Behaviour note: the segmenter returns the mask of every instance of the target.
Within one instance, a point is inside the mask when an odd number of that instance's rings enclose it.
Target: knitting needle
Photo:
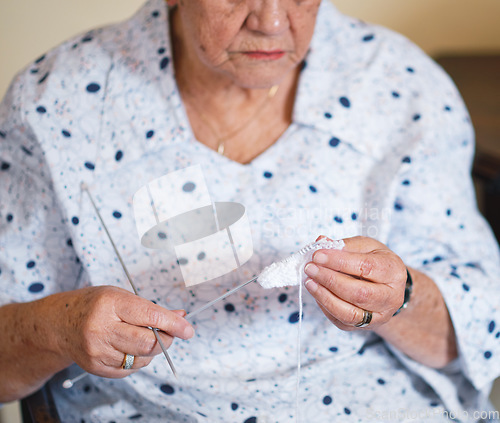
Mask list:
[[[231,295],[252,282],[256,281],[258,277],[255,277],[248,281],[247,281],[240,285],[227,292],[221,296],[206,304],[200,308],[190,313],[185,316],[186,319],[190,318],[196,315],[210,307],[216,303],[222,300]],[[69,389],[77,382],[83,378],[89,375],[89,373],[85,372],[72,379],[68,379],[64,381],[62,385],[64,389]],[[162,349],[166,352],[162,342],[159,336],[157,339]],[[156,332],[159,329],[154,329],[155,335],[157,335]]]
[[[86,192],[99,219],[121,265],[132,288],[136,296],[140,296],[135,286],[124,262],[116,246],[100,213],[88,188],[86,184],[83,181],[81,184],[81,190]],[[158,333],[159,329],[150,327],[154,334],[156,339],[159,344],[166,359],[175,377],[177,378],[177,373],[174,366],[172,361]]]
[[[220,301],[231,295],[252,282],[256,281],[258,277],[259,276],[257,276],[240,285],[227,292],[221,296],[206,304],[200,308],[187,314],[184,318],[188,319],[196,315],[210,307]]]
[[[85,377],[89,375],[89,373],[85,372],[83,372],[83,373],[72,379],[68,379],[63,382],[62,386],[63,388],[68,389],[72,388],[74,384]]]

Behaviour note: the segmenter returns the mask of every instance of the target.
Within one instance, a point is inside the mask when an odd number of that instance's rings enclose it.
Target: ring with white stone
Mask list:
[[[125,354],[121,367],[123,368],[121,369],[127,370],[131,369],[134,363],[135,358],[134,355],[126,354]]]

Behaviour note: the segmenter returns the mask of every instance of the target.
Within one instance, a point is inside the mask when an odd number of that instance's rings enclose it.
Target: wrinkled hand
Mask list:
[[[407,277],[405,265],[400,258],[383,244],[371,238],[358,236],[358,237],[344,239],[345,247],[341,250],[318,250],[313,256],[313,261],[305,266],[305,272],[309,277],[306,283],[306,287],[316,300],[323,312],[338,328],[348,331],[356,329],[355,325],[363,321],[364,310],[372,311],[373,315],[372,321],[365,329],[373,330],[387,322],[403,303],[405,286]]]
[[[123,289],[109,286],[92,287],[64,293],[63,315],[57,318],[62,327],[59,332],[60,351],[89,373],[100,376],[114,378],[124,377],[149,364],[153,357],[162,352],[151,329],[158,328],[160,337],[166,348],[170,346],[175,336],[186,340],[194,335],[193,327],[183,318],[185,314],[184,310],[170,311]],[[121,368],[125,353],[134,355],[135,359],[132,369],[126,370]]]

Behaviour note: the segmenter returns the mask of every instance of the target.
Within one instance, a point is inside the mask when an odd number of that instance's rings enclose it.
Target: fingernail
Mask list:
[[[327,262],[328,258],[326,254],[322,253],[316,253],[313,258],[313,261],[319,264],[324,264]]]
[[[315,283],[312,279],[308,279],[305,281],[305,285],[309,292],[313,293],[317,290],[318,286],[316,282]]]
[[[171,310],[175,313],[181,316],[181,317],[185,317],[187,313],[186,312],[185,310],[181,309],[179,310]]]
[[[305,273],[309,276],[313,277],[318,274],[319,270],[319,268],[315,265],[311,263],[310,263],[308,264],[307,264],[304,270]]]
[[[194,333],[194,329],[190,326],[188,326],[184,331],[184,337],[185,339],[189,339],[189,338],[193,337]]]

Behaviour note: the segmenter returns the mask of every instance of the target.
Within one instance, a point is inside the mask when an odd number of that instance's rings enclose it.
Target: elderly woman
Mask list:
[[[34,62],[15,79],[0,109],[1,160],[0,351],[1,361],[0,402],[22,398],[50,382],[62,421],[274,422],[389,421],[448,421],[449,415],[473,421],[488,406],[487,398],[492,380],[500,374],[499,251],[488,228],[476,210],[473,189],[468,175],[474,138],[464,105],[450,80],[420,50],[398,35],[339,14],[329,2],[317,0],[168,0],[150,0],[131,20],[70,40]],[[149,180],[199,164],[214,200],[241,202],[247,209],[255,254],[244,266],[220,279],[186,288],[179,273],[178,258],[171,251],[146,249],[139,243],[130,198]],[[297,381],[297,323],[301,318],[297,287],[265,289],[253,283],[187,322],[184,310],[192,311],[321,235],[345,241],[343,250],[318,250],[307,265],[300,347],[301,373]],[[99,211],[141,296],[134,296],[96,212]],[[177,380],[166,366],[151,328],[157,328],[180,374]],[[68,391],[60,383],[84,372],[91,374]],[[87,185],[89,197],[81,189],[82,181]]]

